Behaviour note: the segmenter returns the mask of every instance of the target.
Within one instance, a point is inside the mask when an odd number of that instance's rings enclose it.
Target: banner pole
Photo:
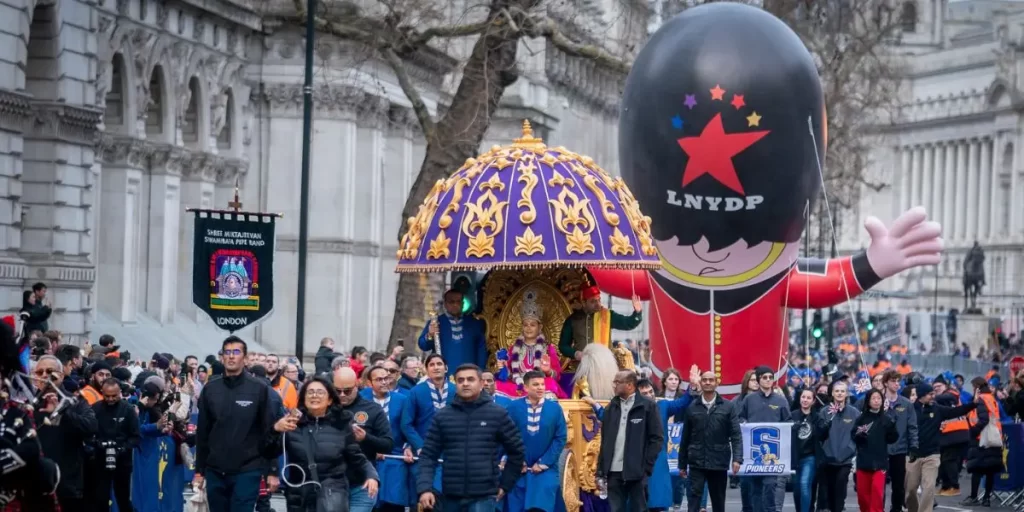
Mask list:
[[[308,231],[308,214],[310,167],[311,134],[313,99],[313,66],[314,52],[316,0],[307,0],[305,36],[306,40],[303,97],[303,124],[300,192],[298,250],[297,293],[296,303],[295,354],[301,367],[304,354],[304,333]]]

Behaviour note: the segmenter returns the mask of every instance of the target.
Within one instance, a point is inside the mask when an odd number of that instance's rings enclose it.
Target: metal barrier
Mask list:
[[[985,376],[997,363],[982,361],[950,355],[944,355],[930,354],[926,355],[916,354],[909,354],[898,358],[905,357],[911,365],[914,371],[918,371],[929,377],[933,377],[946,371],[951,371],[955,374],[963,375],[967,381],[976,376]],[[999,375],[1003,383],[1008,382],[1009,371],[1006,364],[999,364]]]

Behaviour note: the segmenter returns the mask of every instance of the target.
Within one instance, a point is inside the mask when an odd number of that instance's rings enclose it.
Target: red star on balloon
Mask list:
[[[768,134],[771,130],[766,130],[732,133],[725,133],[720,114],[716,114],[708,123],[699,136],[678,139],[678,144],[689,157],[681,183],[684,187],[702,175],[708,174],[725,186],[738,193],[745,194],[743,187],[738,178],[732,159],[736,155],[742,152]]]

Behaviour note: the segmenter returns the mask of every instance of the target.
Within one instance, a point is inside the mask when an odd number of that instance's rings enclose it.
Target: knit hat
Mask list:
[[[94,363],[90,366],[90,371],[92,375],[102,370],[105,370],[112,373],[112,369],[110,365],[104,361],[101,360]]]
[[[918,399],[930,393],[933,393],[933,389],[931,385],[926,382],[919,382],[915,388],[917,393]]]
[[[122,382],[128,382],[132,380],[132,376],[131,371],[127,368],[122,366],[115,368],[111,371],[113,377],[118,380]]]
[[[759,381],[764,374],[769,374],[774,376],[774,372],[769,367],[765,366],[759,366],[754,369],[754,374]]]

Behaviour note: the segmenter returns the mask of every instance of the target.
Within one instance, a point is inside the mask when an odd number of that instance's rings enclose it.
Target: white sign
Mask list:
[[[788,476],[795,470],[791,461],[792,452],[791,447],[793,423],[743,423],[741,427],[743,458],[739,474],[751,476]]]

